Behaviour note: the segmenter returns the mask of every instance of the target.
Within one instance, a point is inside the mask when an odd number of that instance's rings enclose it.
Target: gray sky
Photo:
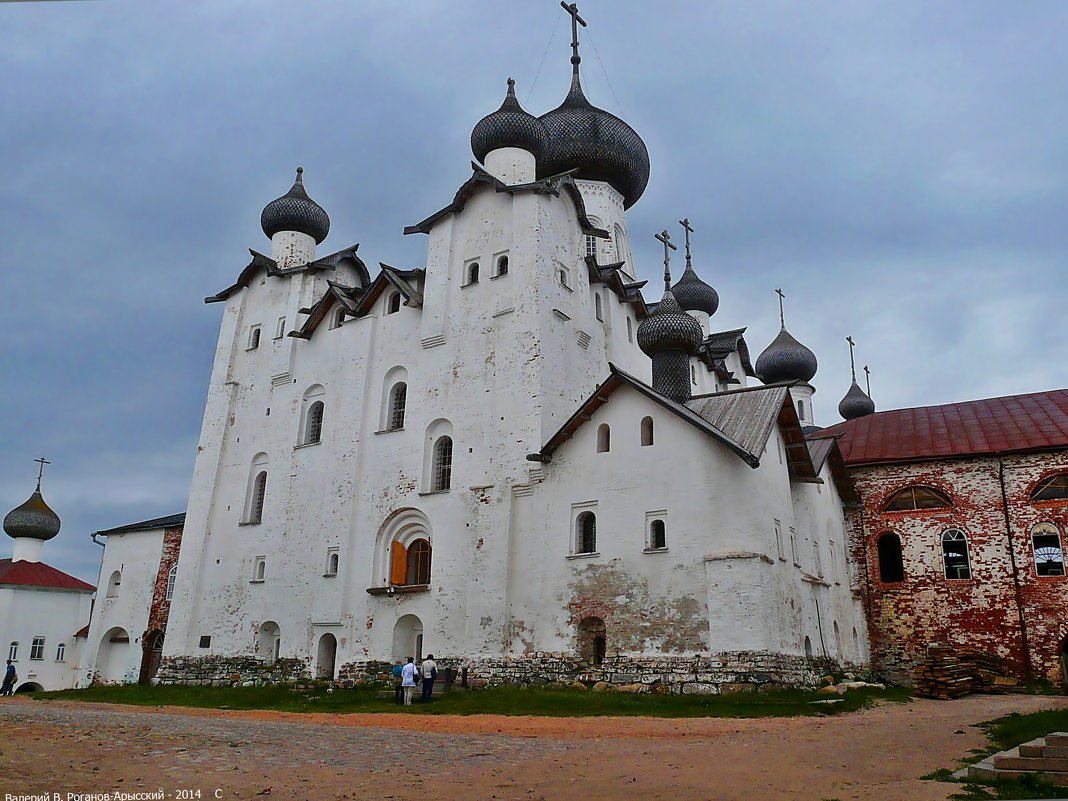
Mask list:
[[[41,453],[55,461],[44,481],[46,497],[63,519],[63,531],[45,550],[46,561],[94,582],[100,558],[88,532],[184,509],[221,309],[201,299],[231,283],[254,249],[270,247],[258,224],[261,207],[288,189],[296,164],[304,165],[307,190],[332,216],[324,254],[358,242],[364,261],[410,267],[424,264],[426,237],[402,237],[401,229],[443,206],[469,174],[469,133],[477,119],[498,107],[510,74],[527,109],[538,115],[562,101],[569,77],[569,26],[557,1],[417,0],[401,4],[275,0],[181,3],[102,0],[98,2],[0,3],[0,361],[1,370],[0,515],[28,497]],[[628,220],[639,276],[655,280],[660,262],[653,233],[688,215],[695,227],[695,267],[722,295],[714,327],[745,326],[754,359],[777,332],[776,285],[787,293],[787,327],[818,354],[816,422],[830,425],[849,382],[847,333],[857,338],[859,362],[872,365],[874,397],[881,410],[1065,387],[1068,220],[1068,3],[1032,2],[664,2],[584,0],[581,11],[592,25],[583,48],[584,83],[591,101],[627,119],[649,145],[653,178]]]

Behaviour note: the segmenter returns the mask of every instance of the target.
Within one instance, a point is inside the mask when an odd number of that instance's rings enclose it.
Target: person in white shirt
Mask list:
[[[412,699],[416,683],[415,679],[416,675],[416,668],[413,657],[408,657],[407,662],[402,668],[401,675],[401,683],[403,694],[403,705],[408,706],[412,704]]]
[[[421,663],[422,689],[422,703],[430,703],[434,684],[437,676],[436,664],[433,657],[433,654],[429,654],[427,658]]]

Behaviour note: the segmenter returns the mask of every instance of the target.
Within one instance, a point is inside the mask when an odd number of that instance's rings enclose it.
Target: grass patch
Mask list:
[[[1068,709],[1059,709],[1025,714],[1013,713],[1004,717],[976,724],[987,735],[988,743],[986,747],[972,750],[966,762],[972,764],[987,756],[1006,750],[1056,731],[1068,731]],[[1064,798],[1068,793],[1068,788],[1054,786],[1040,781],[1032,777],[1001,781],[962,781],[952,777],[953,770],[941,769],[920,778],[928,780],[962,783],[962,792],[949,797],[955,801],[984,801],[990,799],[1021,799]]]
[[[236,688],[121,685],[38,693],[34,697],[45,701],[59,699],[153,706],[164,705],[244,710],[255,709],[301,712],[399,712],[422,715],[459,715],[488,714],[569,717],[594,716],[643,716],[673,718],[694,717],[737,717],[741,718],[828,715],[857,710],[882,702],[905,702],[911,699],[911,691],[899,688],[854,690],[847,693],[840,704],[812,704],[827,697],[808,692],[792,690],[766,694],[750,693],[722,696],[646,695],[500,687],[470,692],[449,692],[427,705],[416,704],[406,708],[395,705],[391,699],[379,699],[374,688],[328,691],[320,689],[298,691],[285,687],[246,687]]]

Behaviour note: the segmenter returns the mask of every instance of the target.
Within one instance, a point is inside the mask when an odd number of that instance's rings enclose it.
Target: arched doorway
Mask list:
[[[139,684],[150,684],[157,672],[161,661],[164,639],[164,632],[160,630],[152,630],[143,639],[143,651],[140,672],[138,680]]]
[[[260,625],[257,636],[256,649],[256,656],[264,660],[268,664],[272,664],[279,658],[280,650],[280,629],[277,623],[269,620]]]
[[[316,668],[316,678],[324,680],[333,680],[334,678],[337,643],[335,636],[329,633],[326,633],[321,636],[319,641]]]
[[[44,688],[39,684],[35,682],[24,682],[16,688],[15,693],[42,692]]]
[[[392,655],[394,663],[404,663],[408,657],[413,657],[420,662],[422,658],[423,626],[421,621],[417,616],[409,614],[400,617],[394,627]]]
[[[104,634],[99,645],[96,664],[96,674],[95,679],[103,683],[126,683],[127,672],[131,673],[137,667],[136,654],[132,654],[132,648],[129,636],[125,629],[118,627],[114,627]]]
[[[599,665],[603,663],[607,650],[606,627],[603,619],[596,617],[587,617],[580,622],[578,629],[579,651],[582,659],[595,665]]]

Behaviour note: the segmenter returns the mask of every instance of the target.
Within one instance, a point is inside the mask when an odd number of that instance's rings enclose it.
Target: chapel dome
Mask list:
[[[38,486],[32,495],[22,504],[9,512],[3,519],[3,530],[12,538],[30,538],[42,541],[50,540],[58,534],[61,526],[60,518],[45,502]]]
[[[682,275],[672,288],[672,293],[682,309],[688,311],[702,311],[711,316],[717,311],[719,304],[718,292],[700,278],[688,264]]]
[[[560,106],[540,116],[548,137],[548,149],[544,159],[538,160],[537,171],[539,179],[570,170],[577,170],[575,178],[606,181],[623,195],[624,208],[629,209],[641,197],[649,181],[650,167],[648,150],[640,137],[627,123],[608,112],[593,106],[585,96],[576,70],[568,95]]]
[[[669,288],[652,314],[647,317],[639,324],[637,332],[637,342],[642,351],[650,356],[660,352],[671,351],[681,351],[691,355],[696,354],[704,334],[697,320],[682,310]]]
[[[876,409],[874,401],[867,395],[854,379],[849,389],[838,405],[839,414],[847,421],[874,413]]]
[[[809,382],[816,373],[818,365],[815,354],[791,335],[783,326],[779,333],[769,346],[760,354],[756,362],[755,370],[761,381],[766,384],[784,381],[800,381]]]
[[[515,95],[515,81],[509,77],[506,98],[498,110],[482,118],[475,126],[471,135],[471,145],[473,154],[479,162],[484,164],[487,155],[494,150],[506,147],[516,147],[531,153],[538,162],[544,157],[548,144],[548,139],[545,128],[540,120],[523,109]]]
[[[325,210],[309,197],[303,185],[303,168],[298,166],[294,183],[286,194],[268,203],[261,213],[261,226],[265,234],[270,238],[281,231],[293,231],[305,234],[314,238],[316,244],[320,244],[327,236],[330,226],[330,220]]]

